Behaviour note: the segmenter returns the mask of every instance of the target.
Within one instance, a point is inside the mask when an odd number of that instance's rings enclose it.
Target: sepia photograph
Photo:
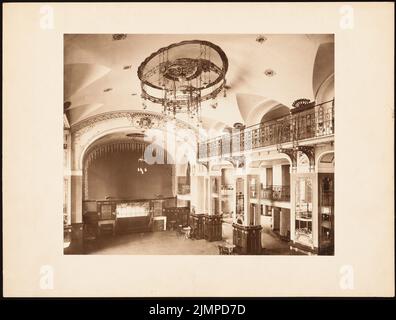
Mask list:
[[[245,255],[334,255],[335,212],[334,208],[335,154],[334,34],[149,34],[64,34],[64,254]]]
[[[2,219],[3,297],[10,298],[118,298],[127,300],[154,299],[138,306],[133,316],[144,319],[151,316],[176,317],[215,315],[252,315],[252,309],[243,299],[255,300],[259,308],[262,299],[343,298],[394,298],[394,4],[386,2],[214,3],[44,3],[7,3],[3,5],[3,206]],[[189,300],[214,298],[232,301],[199,303]]]

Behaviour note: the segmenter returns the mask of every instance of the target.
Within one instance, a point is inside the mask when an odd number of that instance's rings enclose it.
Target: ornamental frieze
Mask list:
[[[122,118],[127,119],[133,128],[142,129],[161,128],[165,127],[166,123],[170,120],[168,118],[156,113],[147,111],[143,112],[139,111],[113,111],[109,112],[103,113],[87,118],[71,126],[72,133],[77,137],[92,129],[96,124],[102,122],[114,119]],[[181,120],[177,119],[177,127],[184,129],[190,129],[196,131],[196,128]]]

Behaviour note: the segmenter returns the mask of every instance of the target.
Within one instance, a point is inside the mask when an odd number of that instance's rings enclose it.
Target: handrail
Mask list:
[[[280,144],[299,140],[330,135],[334,133],[334,99],[316,105],[309,109],[293,114],[276,118],[266,122],[256,124],[237,131],[230,134],[225,134],[203,141],[198,144],[198,158],[209,158],[215,156],[229,155],[235,152],[250,150],[257,148]],[[332,103],[327,109],[321,106]]]

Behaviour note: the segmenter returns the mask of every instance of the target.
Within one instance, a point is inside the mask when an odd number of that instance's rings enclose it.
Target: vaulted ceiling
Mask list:
[[[228,86],[227,96],[219,96],[217,109],[213,109],[209,104],[204,104],[202,109],[204,128],[214,128],[218,131],[237,122],[248,124],[261,119],[261,115],[256,113],[259,108],[265,108],[269,110],[274,107],[284,106],[291,108],[293,101],[299,98],[314,99],[319,86],[334,72],[334,35],[263,35],[259,37],[253,34],[231,35],[225,34],[185,35],[181,34],[167,35],[128,35],[115,41],[112,34],[85,34],[77,35],[71,34],[64,37],[64,101],[72,102],[66,114],[71,125],[96,114],[110,111],[143,109],[140,94],[140,84],[137,74],[137,69],[143,60],[158,49],[180,41],[195,39],[210,41],[222,48],[229,60],[229,67],[226,77]],[[161,105],[148,105],[147,111],[161,112]]]

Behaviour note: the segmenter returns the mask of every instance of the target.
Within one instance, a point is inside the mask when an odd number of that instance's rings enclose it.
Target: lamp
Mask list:
[[[142,153],[141,157],[138,158],[138,165],[137,172],[143,175],[144,174],[148,171],[146,161],[145,163],[144,156],[144,152],[145,148],[143,146],[142,149]]]
[[[215,100],[219,93],[223,90],[225,95],[225,76],[228,69],[228,60],[225,54],[221,48],[210,42],[201,40],[189,40],[173,44],[160,49],[152,54],[142,62],[138,69],[138,76],[141,82],[143,105],[146,105],[146,100],[162,105],[162,113],[166,116],[171,116],[175,118],[177,113],[186,113],[189,118],[197,120],[198,124],[201,120],[201,103],[210,99]],[[213,101],[212,106],[217,106],[216,101]]]

